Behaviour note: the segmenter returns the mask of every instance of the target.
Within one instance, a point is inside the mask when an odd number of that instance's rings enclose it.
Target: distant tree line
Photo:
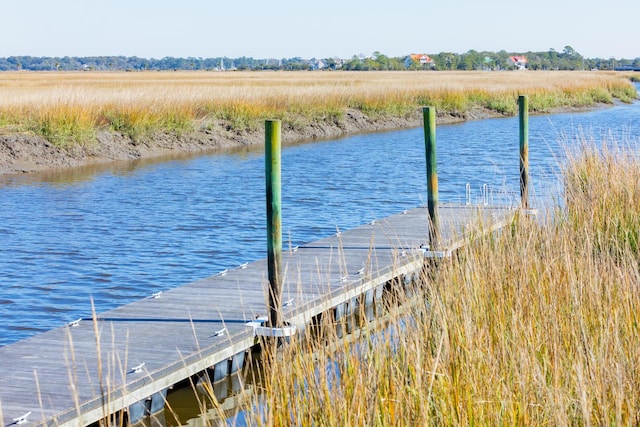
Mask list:
[[[534,70],[587,70],[591,69],[610,70],[618,68],[640,68],[640,58],[631,59],[599,58],[585,58],[568,45],[561,52],[554,49],[542,52],[507,52],[503,50],[498,52],[479,51],[471,50],[465,53],[442,52],[435,54],[428,54],[432,61],[427,64],[421,64],[410,59],[408,55],[404,57],[390,57],[376,51],[370,56],[356,55],[349,59],[331,58],[318,58],[304,59],[299,57],[276,59],[257,59],[250,57],[229,58],[225,57],[199,58],[191,57],[184,58],[166,57],[160,59],[118,56],[72,57],[49,57],[15,56],[0,58],[0,71],[28,70],[33,71],[130,71],[156,70],[160,71],[173,70],[299,70],[338,69],[357,71],[421,69],[436,70],[506,70],[515,68],[509,58],[515,55],[527,57],[527,68]]]

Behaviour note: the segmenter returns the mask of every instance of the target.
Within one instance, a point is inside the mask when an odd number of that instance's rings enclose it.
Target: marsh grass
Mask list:
[[[186,133],[193,130],[195,117],[189,107],[185,105],[177,105],[170,108],[163,107],[153,108],[141,108],[138,106],[127,105],[129,106],[107,106],[99,114],[99,121],[105,126],[112,130],[128,136],[135,141],[151,137],[156,132],[167,132],[179,135]]]
[[[301,341],[265,357],[263,402],[250,405],[256,425],[636,425],[640,420],[640,321],[640,256],[638,249],[640,198],[640,162],[636,147],[597,149],[589,144],[571,155],[562,173],[566,188],[565,200],[551,217],[537,220],[518,215],[511,226],[500,233],[470,240],[453,259],[441,262],[437,269],[423,276],[419,295],[409,308],[393,312],[383,330],[363,330],[358,340],[338,340],[332,323],[325,324],[322,345]]]
[[[219,126],[238,133],[256,131],[265,119],[281,118],[285,129],[299,130],[316,123],[340,124],[349,109],[356,109],[373,119],[384,117],[405,117],[417,114],[421,106],[434,105],[439,113],[464,117],[473,109],[483,108],[507,115],[516,114],[518,94],[531,95],[530,109],[534,112],[545,112],[557,107],[575,106],[584,107],[601,102],[610,103],[616,98],[628,103],[637,96],[627,74],[601,72],[538,72],[516,73],[474,72],[386,72],[357,73],[349,72],[289,72],[283,73],[245,72],[57,73],[2,73],[0,79],[0,131],[27,131],[40,135],[59,146],[93,141],[99,128],[120,132],[135,140],[148,139],[158,132],[179,134]]]
[[[70,106],[60,105],[45,111],[40,111],[26,122],[26,129],[41,136],[57,146],[64,146],[87,143],[93,141],[96,135],[96,117],[88,111]]]
[[[569,153],[572,159],[565,173],[565,199],[576,207],[568,212],[568,221],[578,235],[592,244],[592,249],[596,255],[604,254],[622,259],[628,254],[640,260],[640,156],[636,150],[630,148],[622,150],[618,147],[605,145],[603,149],[595,149],[593,144],[582,145],[580,153]]]

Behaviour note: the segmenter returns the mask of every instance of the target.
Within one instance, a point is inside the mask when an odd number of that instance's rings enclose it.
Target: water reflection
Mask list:
[[[182,153],[178,152],[172,152],[151,157],[107,162],[97,162],[70,168],[48,170],[24,174],[0,175],[0,188],[9,186],[43,184],[74,184],[97,179],[103,174],[118,175],[132,175],[147,168],[171,162],[185,166],[192,160],[202,156],[232,154],[241,158],[252,153],[261,152],[261,148],[253,146],[244,146],[240,147],[216,148],[206,150]]]
[[[250,426],[247,414],[239,410],[243,402],[252,399],[256,387],[249,382],[245,381],[244,377],[251,379],[250,375],[234,374],[212,384],[209,382],[205,385],[199,383],[194,386],[190,385],[183,386],[169,392],[167,396],[167,403],[161,417],[162,425],[167,427],[190,426],[195,427],[217,425]]]

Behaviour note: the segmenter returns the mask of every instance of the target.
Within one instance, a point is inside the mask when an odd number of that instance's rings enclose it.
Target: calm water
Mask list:
[[[264,158],[261,150],[237,153],[217,154],[157,162],[141,162],[42,176],[0,177],[0,346],[90,315],[92,298],[98,313],[163,290],[169,289],[266,256],[264,189]],[[337,140],[285,147],[282,154],[283,222],[285,246],[313,241],[341,229],[346,229],[425,203],[426,195],[423,131],[418,129],[362,135]],[[441,201],[465,201],[465,183],[471,184],[476,202],[484,183],[492,186],[496,200],[518,200],[518,118],[494,119],[437,127],[438,166]],[[640,103],[581,113],[530,117],[530,162],[535,196],[540,204],[553,186],[562,151],[560,147],[584,138],[637,144],[640,139]]]

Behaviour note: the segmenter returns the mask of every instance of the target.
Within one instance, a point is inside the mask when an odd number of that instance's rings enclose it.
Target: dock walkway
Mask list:
[[[244,353],[256,344],[255,331],[250,322],[267,314],[267,260],[263,259],[221,273],[97,315],[96,320],[86,319],[0,348],[0,410],[2,426],[19,425],[84,426],[103,419],[111,414],[154,396],[161,396],[170,386],[214,366],[221,376],[242,366]],[[375,295],[386,282],[419,271],[423,266],[426,255],[422,245],[428,242],[427,208],[419,207],[298,247],[283,251],[283,318],[300,331],[316,316],[363,296]],[[484,232],[495,230],[508,222],[516,210],[502,207],[441,205],[439,209],[442,248],[446,252],[461,246],[468,229],[482,223]]]

